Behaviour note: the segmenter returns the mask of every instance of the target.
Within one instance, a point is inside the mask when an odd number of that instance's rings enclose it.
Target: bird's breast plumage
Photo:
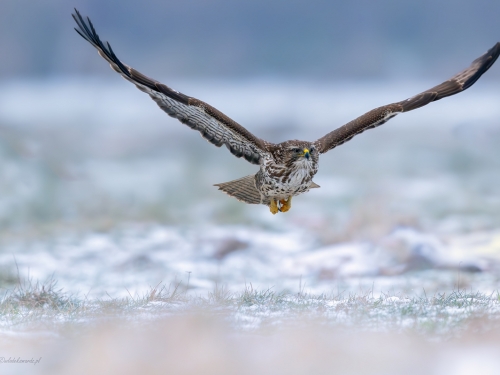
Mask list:
[[[315,175],[318,169],[318,165],[317,161],[310,161],[305,159],[290,166],[283,164],[278,164],[271,158],[263,160],[260,171],[256,174],[256,186],[263,196],[279,199],[287,199],[288,197],[297,195],[308,191],[311,185],[313,176]]]

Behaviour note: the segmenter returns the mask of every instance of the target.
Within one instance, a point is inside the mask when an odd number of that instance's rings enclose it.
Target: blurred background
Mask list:
[[[451,77],[500,40],[500,2],[473,0],[401,2],[390,0],[319,1],[284,1],[174,0],[170,1],[98,0],[1,0],[0,9],[0,262],[12,269],[14,255],[22,272],[29,270],[35,278],[55,273],[65,288],[100,287],[105,290],[148,284],[177,273],[193,272],[191,286],[208,287],[216,279],[228,282],[252,279],[272,283],[283,276],[312,278],[311,284],[344,276],[377,276],[388,272],[380,263],[403,266],[390,272],[399,274],[411,269],[471,266],[470,270],[493,272],[500,257],[500,67],[498,62],[468,91],[397,118],[376,130],[369,131],[322,157],[316,182],[322,187],[295,199],[293,209],[287,214],[272,216],[265,206],[245,205],[219,192],[211,185],[255,173],[257,168],[202,140],[199,135],[162,112],[149,98],[112,71],[94,49],[74,31],[73,7],[91,18],[102,40],[109,40],[120,60],[184,93],[205,100],[263,138],[276,142],[294,138],[313,140],[373,108],[411,96]],[[304,260],[302,269],[292,261],[281,274],[273,267],[282,260],[264,255],[277,249],[289,254],[327,248],[322,256],[331,259],[343,243],[356,244],[325,269],[324,257]],[[154,258],[153,252],[179,251],[174,258]],[[121,275],[125,272],[131,280],[103,278],[103,273]],[[256,253],[261,252],[260,264],[247,263]],[[376,255],[355,258],[356,251]],[[85,263],[91,271],[75,273]],[[200,269],[201,258],[212,266]]]
[[[6,0],[2,2],[0,44],[4,52],[0,58],[3,69],[0,73],[1,79],[24,78],[46,78],[85,76],[110,76],[99,60],[94,58],[71,30],[75,24],[68,15],[75,7],[92,18],[104,38],[109,40],[131,65],[138,65],[150,74],[170,79],[177,78],[261,79],[278,78],[289,80],[326,81],[368,79],[434,78],[439,79],[462,67],[470,58],[497,42],[500,27],[497,22],[500,4],[489,1],[438,1],[424,0],[417,3],[397,2],[389,0],[369,1],[358,0],[348,3],[337,1],[266,1],[238,2],[223,0],[155,1],[141,2],[133,0],[77,0],[70,2],[59,0],[36,2],[25,0]],[[500,77],[499,71],[492,71],[489,80]]]

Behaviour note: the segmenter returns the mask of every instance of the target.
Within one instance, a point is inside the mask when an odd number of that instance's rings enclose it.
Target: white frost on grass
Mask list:
[[[5,246],[0,258],[0,267],[18,267],[21,276],[43,281],[51,276],[57,280],[59,286],[69,293],[83,294],[91,297],[139,295],[159,283],[177,281],[194,294],[211,290],[215,284],[229,285],[233,291],[243,290],[250,284],[257,289],[296,290],[301,285],[311,292],[319,294],[355,285],[360,289],[367,288],[376,293],[404,288],[421,290],[429,287],[430,279],[438,286],[441,275],[449,275],[466,281],[475,276],[469,271],[476,271],[478,280],[491,278],[488,290],[497,289],[494,275],[500,260],[491,253],[484,257],[484,246],[489,242],[484,240],[477,255],[471,252],[463,259],[449,256],[455,249],[436,237],[407,228],[398,229],[376,242],[349,242],[323,246],[320,239],[310,236],[314,232],[297,230],[277,232],[248,227],[199,227],[194,229],[165,226],[130,226],[107,233],[95,233],[81,236],[75,235],[27,244],[18,243]],[[435,270],[423,282],[419,284],[418,275]],[[490,233],[491,243],[495,244],[497,233]]]

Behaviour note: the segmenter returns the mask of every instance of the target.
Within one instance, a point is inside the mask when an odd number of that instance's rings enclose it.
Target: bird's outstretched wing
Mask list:
[[[443,98],[449,96],[456,94],[465,90],[474,84],[480,77],[484,73],[491,67],[498,57],[500,53],[500,42],[495,45],[483,55],[473,61],[469,67],[441,84],[403,101],[379,107],[370,111],[350,122],[338,128],[319,139],[315,143],[320,153],[324,153],[352,139],[355,135],[359,134],[368,129],[371,129],[383,124],[398,114],[416,109]]]
[[[225,145],[236,157],[243,157],[248,161],[254,164],[259,164],[260,158],[268,152],[267,147],[271,144],[255,136],[246,129],[215,108],[202,101],[183,94],[155,80],[150,78],[121,62],[116,56],[109,43],[103,44],[96,32],[89,18],[85,20],[75,8],[75,14],[72,15],[78,26],[75,30],[86,40],[96,48],[101,56],[108,61],[112,69],[121,74],[123,78],[133,83],[141,90],[145,92],[169,115],[176,118],[193,129],[198,130],[204,138],[218,147]]]

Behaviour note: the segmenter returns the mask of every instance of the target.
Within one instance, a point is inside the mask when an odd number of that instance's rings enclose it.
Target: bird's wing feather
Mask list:
[[[316,146],[322,154],[350,140],[356,135],[361,133],[366,130],[382,125],[390,119],[400,113],[411,111],[448,96],[456,94],[465,90],[474,84],[479,78],[484,73],[492,66],[500,54],[500,42],[497,43],[483,55],[473,61],[469,67],[446,81],[430,89],[403,101],[383,106],[372,110],[327,134],[315,142]]]
[[[254,164],[259,164],[261,157],[268,152],[268,148],[271,144],[255,136],[246,129],[215,108],[202,101],[183,94],[155,80],[150,78],[121,62],[116,56],[109,43],[103,44],[96,32],[89,18],[85,21],[76,8],[73,17],[79,27],[74,29],[86,40],[95,47],[103,58],[108,61],[112,69],[121,74],[123,78],[133,83],[142,91],[146,92],[166,113],[192,128],[199,131],[204,138],[218,147],[225,145],[236,157],[243,157],[248,161]]]

